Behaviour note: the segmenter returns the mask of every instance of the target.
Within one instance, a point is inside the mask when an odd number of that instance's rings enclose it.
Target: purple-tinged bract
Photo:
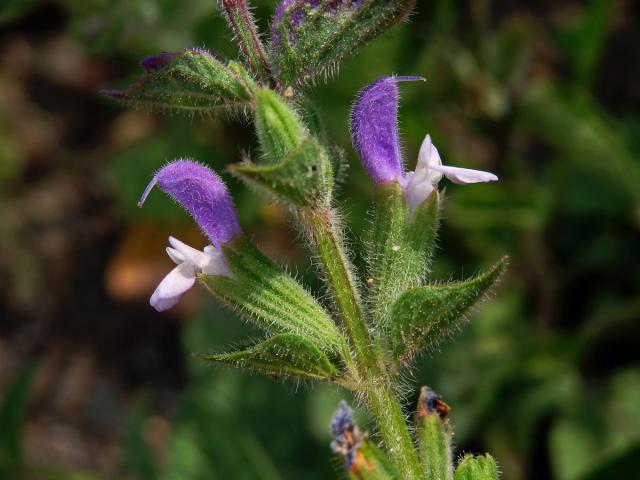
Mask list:
[[[210,169],[191,160],[177,160],[166,165],[153,177],[159,187],[184,207],[196,221],[202,230],[215,246],[226,243],[241,233],[241,229],[233,202],[221,178]]]
[[[271,27],[271,35],[272,45],[274,49],[278,49],[282,48],[282,38],[279,28],[285,22],[289,42],[296,43],[296,35],[295,30],[298,29],[309,15],[321,16],[326,15],[335,16],[342,12],[353,12],[360,7],[364,0],[282,0],[276,8]]]
[[[179,55],[179,53],[173,52],[163,52],[147,57],[140,61],[140,65],[147,71],[153,71],[158,70],[166,66],[174,59]]]

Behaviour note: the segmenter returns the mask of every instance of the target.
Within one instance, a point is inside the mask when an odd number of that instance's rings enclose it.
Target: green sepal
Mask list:
[[[317,346],[308,339],[298,335],[288,333],[274,336],[245,349],[239,349],[232,352],[207,355],[197,355],[201,358],[213,362],[272,375],[331,381],[337,379],[341,372]]]
[[[416,432],[420,459],[427,478],[442,480],[453,480],[454,475],[452,441],[452,433],[447,416],[450,408],[429,387],[422,387],[416,417]]]
[[[348,471],[348,478],[354,480],[400,480],[400,477],[390,463],[387,457],[379,448],[369,441],[364,441],[358,448],[354,456],[353,462]]]
[[[263,155],[263,163],[280,163],[290,151],[299,147],[307,135],[305,127],[296,111],[278,94],[267,88],[259,88],[256,93],[255,124],[259,142]]]
[[[440,195],[436,189],[413,213],[409,211],[403,189],[397,181],[375,185],[374,194],[374,220],[368,252],[368,282],[370,293],[370,306],[375,324],[386,329],[393,320],[390,314],[392,305],[406,289],[415,287],[423,283],[432,256],[439,223]]]
[[[391,326],[391,335],[394,360],[402,364],[411,359],[414,355],[432,347],[442,340],[457,324],[466,311],[479,300],[486,295],[505,269],[507,264],[507,257],[503,257],[491,268],[486,272],[468,281],[443,285],[430,285],[409,289],[400,296],[393,306],[392,311],[393,324]]]
[[[344,343],[343,338],[329,315],[311,294],[304,289],[298,282],[271,262],[244,236],[239,236],[230,242],[221,246],[223,254],[230,272],[230,276],[201,275],[200,278],[205,287],[228,306],[267,332],[275,334],[284,333],[292,333],[308,339],[321,350],[328,353],[342,351]]]
[[[310,206],[327,205],[331,195],[333,175],[331,163],[325,150],[316,139],[307,138],[297,147],[289,152],[281,162],[272,164],[255,164],[249,161],[229,167],[230,172],[269,197],[282,202],[299,206]]]
[[[499,473],[497,465],[492,456],[488,454],[474,457],[473,455],[469,454],[462,459],[455,472],[455,480],[499,480]]]
[[[300,0],[291,2],[274,20],[272,27],[272,61],[278,73],[279,80],[286,86],[304,83],[319,75],[331,74],[337,67],[340,61],[405,17],[415,4],[415,0],[363,0],[358,6],[349,1],[320,0],[319,4]]]
[[[251,77],[241,64],[232,61],[226,64],[210,52],[199,49],[191,49],[173,54],[160,54],[152,67],[146,67],[143,75],[132,85],[121,91],[107,90],[102,93],[137,108],[152,111],[181,111],[187,113],[200,113],[209,114],[222,108],[241,109],[252,105],[253,93],[256,87]]]

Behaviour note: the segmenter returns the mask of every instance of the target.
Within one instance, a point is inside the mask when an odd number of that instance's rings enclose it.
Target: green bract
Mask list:
[[[340,373],[337,367],[333,365],[325,353],[318,348],[314,343],[304,337],[293,334],[281,334],[270,338],[244,349],[238,349],[232,352],[208,355],[200,355],[203,359],[219,363],[274,375],[280,375],[310,379],[332,381],[338,378]]]
[[[507,261],[504,257],[487,272],[465,282],[441,285],[425,286],[410,289],[403,293],[393,305],[392,314],[393,321],[391,335],[394,361],[404,364],[415,355],[430,348],[438,343],[451,332],[468,309],[485,296],[498,279],[506,267]]]
[[[307,338],[320,349],[329,352],[335,352],[342,346],[343,340],[336,326],[329,315],[311,295],[297,281],[266,259],[246,238],[242,236],[221,247],[230,271],[231,276],[201,276],[201,280],[206,287],[224,303],[267,332],[278,333],[291,333]]]
[[[360,47],[406,16],[407,16],[416,0],[363,0],[359,1],[341,0],[320,0],[316,2],[296,0],[282,2],[276,12],[271,29],[272,50],[271,55],[272,62],[278,73],[278,80],[285,86],[304,83],[318,76],[333,72],[338,66],[340,61],[353,53]]]
[[[145,72],[139,80],[123,91],[104,91],[104,93],[137,108],[153,111],[167,111],[176,110],[188,113],[211,113],[220,108],[235,109],[249,107],[253,98],[254,82],[241,64],[232,61],[227,63],[223,62],[210,52],[199,49],[193,49],[173,54],[162,54],[149,58],[142,62]]]
[[[331,194],[333,175],[331,163],[326,152],[316,139],[307,138],[295,148],[289,151],[280,162],[272,164],[254,164],[248,160],[240,164],[229,167],[232,173],[252,186],[278,201],[299,206],[327,205]]]

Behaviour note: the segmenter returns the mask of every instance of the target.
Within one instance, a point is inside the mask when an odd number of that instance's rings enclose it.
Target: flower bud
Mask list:
[[[306,131],[298,115],[278,94],[267,88],[261,88],[256,91],[256,126],[258,137],[265,159],[269,163],[279,163],[292,150],[300,146],[305,136]]]

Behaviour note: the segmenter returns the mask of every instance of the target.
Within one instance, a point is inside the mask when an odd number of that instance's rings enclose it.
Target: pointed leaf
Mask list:
[[[235,62],[224,63],[212,53],[202,49],[191,49],[174,53],[163,53],[144,59],[141,64],[145,71],[137,81],[125,90],[106,90],[102,93],[138,108],[154,111],[167,111],[176,110],[192,113],[210,113],[222,107],[243,108],[251,104],[255,86],[250,76],[241,65]]]
[[[289,153],[279,164],[256,165],[248,161],[241,164],[229,167],[232,173],[271,198],[299,206],[309,206],[329,203],[332,186],[332,166],[324,149],[315,139],[305,139],[299,147]]]
[[[492,456],[488,454],[475,457],[469,454],[462,459],[455,472],[455,480],[499,480],[499,474],[497,466]]]
[[[200,277],[203,284],[224,303],[264,330],[275,334],[290,333],[307,338],[320,349],[327,352],[336,352],[344,346],[344,340],[330,316],[314,297],[309,293],[294,279],[276,266],[266,258],[242,235],[221,247],[231,276],[204,275]]]
[[[279,79],[285,86],[304,83],[318,75],[329,73],[336,69],[340,61],[354,52],[357,48],[371,40],[406,16],[414,4],[416,0],[283,0],[278,6],[272,22],[271,33],[272,60],[279,75]]]
[[[416,354],[436,344],[444,338],[457,324],[462,315],[472,306],[485,295],[496,282],[507,265],[507,258],[503,257],[500,261],[493,266],[489,271],[469,281],[439,286],[426,286],[410,289],[403,293],[393,306],[392,313],[393,322],[391,332],[394,358],[402,364],[409,360]]]
[[[214,362],[275,375],[281,375],[319,380],[332,380],[339,376],[340,372],[331,362],[327,356],[306,338],[292,334],[280,334],[263,341],[249,348],[228,353],[208,355],[201,355],[201,358]]]

